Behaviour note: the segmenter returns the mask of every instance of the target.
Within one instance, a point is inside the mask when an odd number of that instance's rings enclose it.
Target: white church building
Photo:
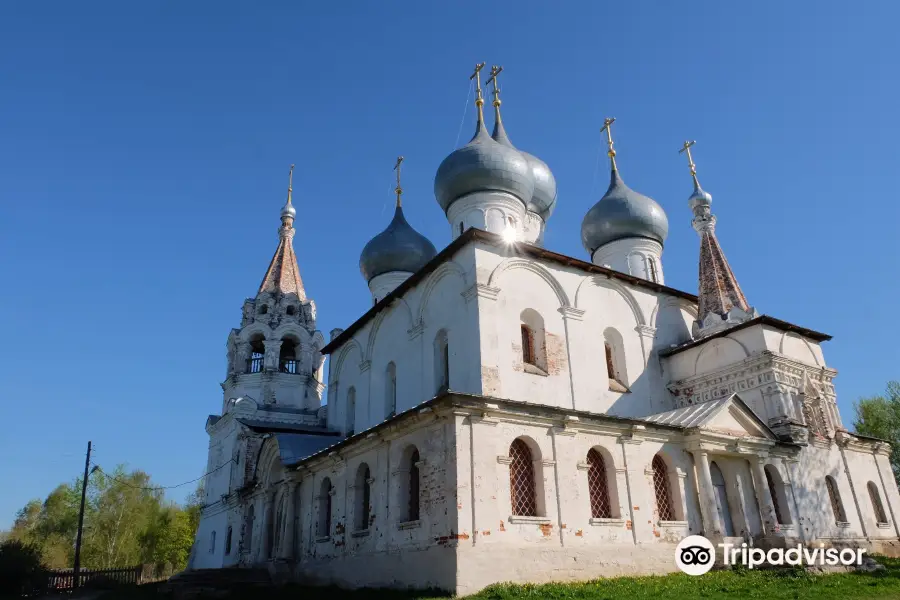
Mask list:
[[[222,410],[205,424],[210,442],[204,506],[189,568],[265,567],[282,579],[346,586],[429,587],[469,594],[497,581],[540,582],[675,571],[675,544],[689,534],[769,546],[826,544],[895,553],[900,546],[900,498],[884,442],[848,432],[840,419],[832,383],[837,372],[825,362],[822,345],[831,336],[758,313],[746,299],[716,237],[710,195],[699,186],[689,143],[684,144],[694,184],[688,202],[700,243],[697,295],[666,287],[662,256],[669,223],[661,205],[627,187],[619,172],[608,118],[610,189],[585,215],[581,232],[586,261],[542,248],[543,235],[557,200],[556,181],[546,163],[512,145],[501,121],[497,69],[492,71],[494,132],[485,127],[480,75],[476,69],[476,135],[442,162],[435,177],[435,196],[447,218],[453,241],[440,252],[403,217],[399,171],[395,217],[363,250],[359,266],[373,296],[373,308],[326,339],[316,328],[316,308],[303,286],[292,245],[294,213],[289,189],[276,252],[255,297],[244,301],[241,323],[229,333]],[[330,357],[326,386],[324,357]]]

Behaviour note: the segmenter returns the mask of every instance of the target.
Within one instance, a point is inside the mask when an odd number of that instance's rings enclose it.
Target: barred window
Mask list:
[[[888,520],[881,500],[879,491],[875,483],[870,481],[867,486],[873,508],[875,512],[876,518],[878,524],[887,524]]]
[[[518,516],[537,516],[536,496],[534,470],[531,451],[526,443],[520,439],[515,439],[509,449],[510,467],[510,483],[512,514]]]
[[[594,449],[590,449],[587,455],[588,471],[587,477],[592,518],[608,518],[612,517],[607,474],[604,459],[600,453]]]
[[[604,344],[605,349],[606,365],[607,369],[607,373],[610,380],[614,380],[617,378],[613,359],[613,353],[611,345],[608,343]]]
[[[318,536],[323,537],[331,535],[332,509],[332,485],[329,478],[325,478],[322,482],[319,500]]]
[[[369,528],[370,512],[370,471],[367,463],[362,463],[358,468],[355,482],[356,502],[356,530],[365,530]]]
[[[834,517],[837,522],[847,522],[846,514],[841,500],[839,491],[836,482],[832,476],[826,476],[825,481],[829,496]]]
[[[660,521],[671,521],[675,520],[675,514],[672,506],[670,485],[667,466],[661,455],[656,455],[652,460],[653,480],[658,516]]]
[[[414,521],[420,519],[420,476],[418,463],[420,462],[419,452],[416,448],[410,456],[409,475],[408,487],[409,491],[408,502],[408,521]]]
[[[227,529],[225,543],[225,554],[228,555],[231,553],[232,539],[232,530],[233,532],[231,525]]]

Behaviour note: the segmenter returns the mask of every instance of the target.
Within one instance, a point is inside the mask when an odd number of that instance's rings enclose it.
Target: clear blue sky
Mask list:
[[[166,486],[202,475],[206,459],[205,416],[220,410],[226,335],[239,322],[242,300],[254,294],[274,249],[289,163],[295,163],[296,249],[308,294],[317,302],[320,330],[345,327],[370,307],[370,296],[357,268],[360,249],[389,222],[393,163],[403,153],[406,215],[439,249],[449,242],[449,228],[432,195],[433,174],[458,137],[470,71],[475,62],[504,65],[504,121],[515,144],[547,161],[559,181],[559,202],[546,234],[547,248],[586,259],[579,240],[580,219],[607,187],[606,167],[596,171],[602,117],[614,116],[620,170],[630,186],[658,200],[669,214],[670,232],[663,258],[668,285],[695,292],[698,245],[686,200],[691,188],[684,158],[676,153],[685,138],[695,139],[700,180],[713,197],[720,239],[747,296],[759,311],[836,336],[825,347],[827,362],[841,372],[836,382],[842,414],[849,423],[854,398],[879,392],[898,374],[897,275],[898,58],[900,5],[888,2],[677,2],[519,2],[296,3],[192,2],[3,3],[0,9],[0,310],[0,387],[4,417],[0,434],[0,528],[9,524],[19,506],[80,474],[86,440],[94,440],[99,465],[141,467]],[[472,135],[471,102],[460,140]],[[171,492],[180,501],[193,485]]]

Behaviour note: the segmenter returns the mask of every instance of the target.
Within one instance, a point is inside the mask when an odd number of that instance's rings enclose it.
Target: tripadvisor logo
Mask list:
[[[750,569],[763,565],[776,566],[799,566],[803,565],[836,566],[857,566],[862,564],[865,549],[807,548],[800,544],[791,548],[775,548],[766,550],[743,543],[739,547],[729,543],[720,543],[717,547],[722,549],[723,565],[728,566],[740,564]],[[715,562],[715,547],[706,537],[693,535],[683,539],[676,547],[675,563],[682,572],[693,576],[705,574],[712,568]]]

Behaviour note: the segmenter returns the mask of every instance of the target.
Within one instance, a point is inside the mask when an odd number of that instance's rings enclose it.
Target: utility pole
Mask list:
[[[82,484],[81,499],[76,540],[73,573],[73,589],[79,588],[80,572],[80,557],[82,542],[82,535],[85,506],[91,451],[91,441],[88,441],[84,475]]]

